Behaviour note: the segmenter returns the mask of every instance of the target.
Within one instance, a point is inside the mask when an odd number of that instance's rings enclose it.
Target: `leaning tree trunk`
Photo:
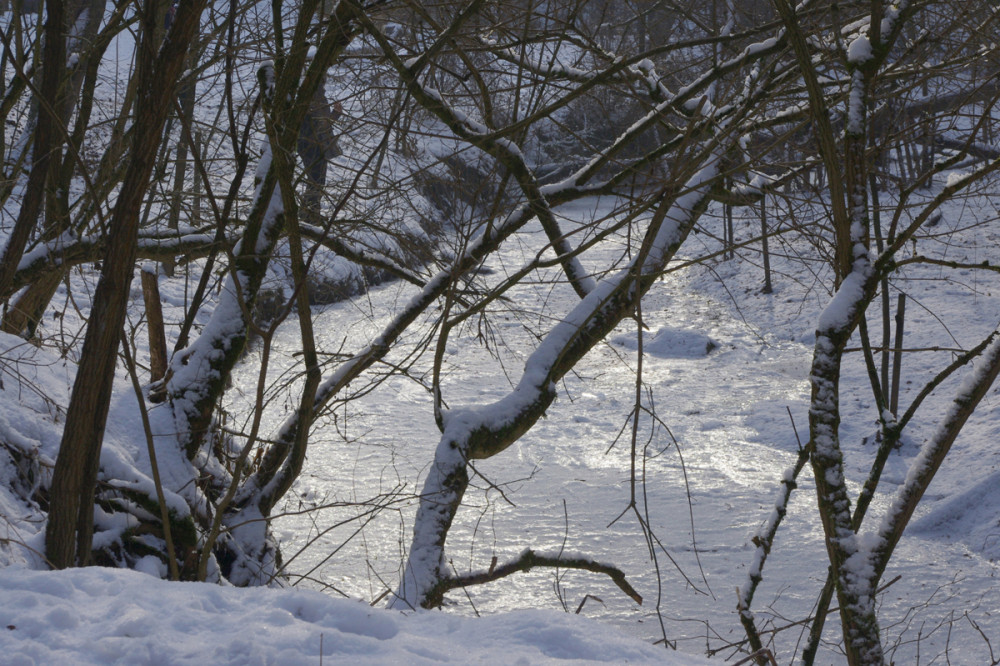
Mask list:
[[[686,193],[678,197],[664,194],[651,222],[639,255],[625,269],[599,283],[550,333],[527,361],[524,375],[513,392],[493,405],[465,410],[455,410],[445,415],[445,427],[421,495],[408,560],[402,581],[390,606],[400,608],[426,606],[437,600],[436,587],[449,575],[444,558],[445,541],[469,481],[467,466],[470,460],[488,458],[503,452],[533,426],[555,399],[555,384],[619,323],[633,312],[637,301],[646,292],[681,245],[708,204],[709,195],[720,170],[720,152],[712,151],[704,167],[694,175],[682,189]]]
[[[227,542],[235,547],[226,561],[255,560],[245,576],[236,572],[231,561],[222,573],[235,583],[246,584],[266,581],[269,576],[266,520],[258,523],[260,530],[241,530],[241,544],[220,538],[221,527],[229,527],[228,518],[244,523],[249,511],[266,519],[273,505],[290,485],[300,466],[293,463],[303,458],[308,429],[293,435],[296,445],[288,449],[279,445],[272,446],[270,460],[277,457],[279,466],[291,456],[291,479],[273,494],[273,501],[261,502],[261,486],[254,483],[256,477],[243,478],[242,462],[232,474],[210,445],[216,405],[227,388],[230,375],[246,346],[251,315],[273,251],[294,209],[293,190],[286,186],[283,198],[279,183],[293,181],[288,155],[293,155],[299,128],[326,70],[359,32],[351,19],[353,12],[343,3],[325,25],[326,30],[311,60],[307,64],[308,44],[304,38],[294,40],[288,54],[259,71],[263,93],[268,139],[257,172],[253,206],[243,226],[240,242],[236,245],[226,285],[203,333],[185,348],[177,351],[169,364],[165,385],[178,435],[178,444],[190,462],[201,456],[215,475],[212,485],[201,489],[213,505],[214,516],[199,513],[207,533],[206,550],[198,558],[199,575],[205,575],[208,550],[225,551]],[[303,4],[296,31],[307,29],[318,4],[314,1]],[[316,394],[315,385],[309,392],[310,399]]]
[[[226,387],[227,380],[246,344],[249,318],[272,253],[284,225],[284,208],[278,184],[279,172],[272,159],[275,152],[293,154],[296,139],[310,100],[321,80],[322,74],[356,35],[341,11],[332,20],[300,86],[299,82],[307,54],[305,42],[284,60],[280,72],[270,67],[263,68],[259,74],[269,106],[269,140],[257,170],[257,184],[253,206],[245,222],[240,242],[234,253],[231,278],[205,332],[186,349],[178,351],[172,360],[167,385],[181,442],[189,459],[194,459],[211,429],[214,406]],[[306,25],[311,14],[303,7]],[[206,365],[212,372],[202,372]]]

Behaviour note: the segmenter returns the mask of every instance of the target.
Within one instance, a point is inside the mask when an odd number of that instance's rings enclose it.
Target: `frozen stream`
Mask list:
[[[449,535],[448,555],[457,572],[488,568],[494,555],[502,564],[525,548],[577,552],[620,566],[646,601],[640,608],[599,575],[542,571],[451,594],[449,611],[466,614],[530,607],[577,609],[588,594],[583,611],[651,641],[665,636],[687,652],[702,652],[744,638],[735,613],[735,588],[742,583],[753,549],[749,539],[770,511],[783,470],[794,462],[797,445],[789,410],[803,439],[807,436],[806,402],[810,348],[808,316],[797,324],[802,335],[787,333],[767,311],[756,311],[745,321],[724,302],[725,293],[694,289],[684,274],[659,282],[644,302],[643,404],[654,407],[660,424],[641,420],[638,442],[640,475],[645,450],[645,484],[638,484],[639,503],[665,550],[658,550],[661,586],[635,515],[627,510],[630,494],[630,430],[625,426],[636,395],[636,322],[622,325],[567,378],[549,415],[507,452],[475,466],[479,474]],[[338,506],[288,515],[275,522],[290,573],[297,584],[331,588],[374,602],[396,583],[411,533],[415,499],[438,439],[428,389],[431,352],[414,361],[409,377],[392,376],[358,400],[337,406],[314,435],[305,472],[289,496],[289,513],[333,503],[363,502],[379,495],[399,493],[384,509],[371,513],[368,506]],[[896,663],[910,663],[919,634],[921,654],[934,656],[946,647],[946,629],[934,626],[967,610],[985,611],[992,624],[979,626],[1000,633],[996,565],[957,544],[935,539],[905,538],[885,580],[903,576],[884,596],[883,620],[887,646],[903,641]],[[500,343],[500,362],[476,340],[477,322],[454,334],[446,354],[444,398],[451,405],[488,403],[501,398],[518,378],[533,339],[527,331],[570,307],[571,292],[540,282],[514,293],[516,308],[491,312],[490,346]],[[808,616],[825,574],[825,558],[808,471],[804,473],[754,601],[759,623],[780,627]],[[372,290],[366,300],[333,305],[315,317],[321,350],[359,350],[412,293],[405,285],[391,284]],[[523,262],[526,249],[512,242],[482,279],[493,279]],[[790,655],[802,632],[794,627],[775,638],[779,653]],[[279,334],[278,349],[295,349],[297,324],[289,321]],[[268,412],[269,426],[276,427],[288,405],[279,398]],[[863,427],[845,425],[844,440],[867,435]],[[982,609],[967,608],[952,597],[981,598]],[[258,370],[248,362],[237,381],[250,380]],[[902,475],[902,461],[893,461],[886,475]],[[906,610],[930,601],[914,618]],[[875,512],[885,507],[884,494],[872,505]],[[821,664],[841,660],[828,652]],[[279,354],[276,364],[294,361]],[[414,332],[409,352],[420,342]]]

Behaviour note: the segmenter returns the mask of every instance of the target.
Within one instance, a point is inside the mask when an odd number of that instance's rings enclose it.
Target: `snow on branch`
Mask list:
[[[778,174],[768,174],[757,171],[752,171],[747,175],[752,177],[745,181],[736,181],[728,188],[718,187],[713,195],[714,199],[732,205],[747,206],[760,201],[766,193],[774,191],[813,168],[813,164],[807,162],[800,166],[789,168]]]
[[[763,567],[770,552],[778,529],[787,512],[788,505],[793,491],[797,486],[797,478],[809,458],[809,447],[800,450],[798,457],[794,466],[786,470],[781,481],[781,488],[776,499],[774,509],[768,519],[752,539],[756,549],[744,583],[738,590],[737,610],[753,650],[759,650],[763,648],[751,609],[751,605],[755,591],[762,579]]]
[[[263,273],[261,264],[266,264],[270,251],[281,229],[284,211],[269,148],[262,157],[257,170],[259,180],[255,191],[253,207],[242,238],[235,248],[236,263],[230,272],[227,288],[223,289],[218,304],[201,334],[188,348],[180,351],[171,359],[166,386],[171,399],[179,435],[189,458],[193,460],[204,440],[218,388],[225,380],[224,374],[225,358],[232,357],[233,364],[246,336],[247,313],[256,291],[254,283],[259,281]]]
[[[875,609],[870,551],[855,534],[839,436],[840,410],[839,398],[841,363],[846,344],[863,315],[865,306],[874,296],[879,274],[873,268],[866,253],[859,253],[836,293],[819,318],[810,376],[812,386],[809,412],[810,434],[810,460],[816,485],[817,501],[826,541],[828,557],[837,582],[836,588],[852,663],[882,663],[882,652]]]
[[[961,385],[946,416],[942,419],[934,435],[925,443],[916,459],[912,464],[902,487],[897,494],[883,520],[879,530],[879,538],[873,550],[872,558],[874,569],[871,582],[873,586],[884,572],[894,549],[920,501],[964,425],[993,385],[1000,371],[1000,331],[994,331],[990,337],[992,341]]]
[[[361,266],[366,266],[382,270],[419,287],[425,287],[425,281],[417,275],[386,254],[361,247],[347,240],[342,239],[330,234],[327,230],[304,222],[299,221],[299,226],[302,236],[329,248],[339,255]]]
[[[103,256],[107,243],[107,236],[102,234],[79,236],[71,231],[66,231],[56,239],[41,242],[22,256],[11,283],[11,294],[48,272],[55,266],[67,268],[81,264],[99,261]],[[191,230],[185,233],[172,232],[168,235],[139,232],[137,257],[141,259],[156,260],[174,259],[180,256],[195,257],[206,256],[215,244],[214,234],[198,230]]]
[[[504,451],[530,429],[556,398],[555,384],[634,308],[635,303],[650,287],[691,230],[707,203],[712,186],[719,174],[722,149],[716,146],[703,155],[703,166],[686,183],[682,194],[664,193],[647,231],[642,251],[622,270],[603,280],[554,327],[526,361],[524,373],[513,391],[495,403],[452,410],[443,414],[444,430],[421,494],[408,561],[399,588],[390,604],[394,607],[427,606],[427,595],[446,575],[443,544],[468,484],[468,460],[487,458]]]

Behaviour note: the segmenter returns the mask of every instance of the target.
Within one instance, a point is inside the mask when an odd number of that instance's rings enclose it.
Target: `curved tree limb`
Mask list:
[[[613,565],[600,563],[585,557],[570,557],[558,554],[551,555],[526,549],[514,560],[487,570],[449,577],[440,580],[437,585],[428,592],[426,606],[431,608],[441,606],[445,593],[456,588],[489,583],[519,572],[527,572],[537,567],[574,569],[606,574],[628,596],[641,606],[643,602],[642,596],[630,585],[623,571]]]
[[[426,480],[417,514],[409,557],[400,587],[390,605],[394,607],[427,606],[427,593],[445,576],[443,562],[445,540],[468,483],[467,461],[474,459],[488,458],[505,450],[531,428],[556,398],[555,384],[585,355],[633,310],[636,297],[646,292],[667,263],[674,255],[707,205],[711,188],[720,171],[720,156],[713,151],[701,157],[705,165],[689,179],[683,193],[664,192],[647,232],[642,263],[635,259],[628,267],[604,280],[552,329],[526,363],[525,371],[515,390],[495,404],[447,412],[444,416],[445,429]]]

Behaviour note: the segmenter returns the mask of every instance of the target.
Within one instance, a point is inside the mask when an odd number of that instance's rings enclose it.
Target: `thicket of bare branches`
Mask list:
[[[100,278],[82,306],[88,324],[63,350],[79,369],[52,478],[31,487],[48,514],[46,556],[56,568],[98,562],[127,565],[150,553],[167,561],[174,578],[266,584],[283,568],[268,521],[301,471],[315,426],[339,403],[377,387],[385,372],[405,372],[427,359],[440,442],[424,483],[402,578],[390,602],[397,607],[438,605],[446,590],[533,566],[588,566],[547,556],[460,576],[446,568],[446,540],[476,461],[502,455],[549,409],[561,379],[620,323],[641,316],[643,297],[677,262],[703,259],[687,240],[696,231],[721,238],[724,253],[759,250],[770,290],[769,248],[822,257],[828,305],[817,323],[807,441],[783,495],[785,506],[800,470],[811,466],[831,571],[803,655],[812,661],[835,597],[849,663],[883,662],[876,593],[900,536],[959,432],[1000,372],[1000,346],[992,333],[939,370],[926,392],[979,356],[979,362],[880,524],[873,549],[857,540],[885,463],[924,398],[899,406],[890,381],[892,300],[909,264],[932,263],[946,269],[997,272],[992,261],[971,265],[909,250],[935,234],[942,206],[987,183],[1000,162],[994,143],[996,12],[989,3],[932,1],[696,3],[557,1],[210,3],[197,0],[47,3],[39,14],[16,2],[3,18],[3,171],[0,187],[6,243],[0,262],[3,331],[45,344],[45,321],[59,315],[57,291],[90,266]],[[447,344],[473,320],[488,329],[514,288],[553,269],[577,301],[534,330],[533,351],[509,394],[494,404],[451,409],[441,371]],[[317,348],[311,307],[388,279],[411,282],[415,293],[366,344],[334,352]],[[860,497],[850,495],[839,434],[842,361],[850,343],[863,348],[870,384],[879,419],[879,449]],[[97,465],[115,378],[123,361],[142,397],[147,455],[134,469],[153,486],[111,477]],[[318,173],[302,148],[303,128],[317,119],[317,99],[350,109],[334,122],[345,158]],[[780,508],[756,537],[757,552],[738,604],[750,653],[764,654],[752,600],[784,511]],[[537,222],[546,236],[545,249],[507,276],[483,275],[482,263]],[[259,352],[257,384],[239,387],[255,404],[242,428],[229,428],[223,408],[235,369],[252,343]],[[289,317],[297,321],[301,345],[295,382],[268,375],[273,333]],[[156,274],[190,281],[183,320],[157,324]],[[555,209],[598,194],[618,197],[613,217],[568,223]],[[94,503],[105,513],[127,515],[132,525],[124,536],[94,548]],[[761,233],[735,247],[732,208],[762,210]],[[277,432],[262,432],[264,409],[279,391],[295,404]],[[158,263],[144,305],[131,301],[136,259]],[[125,325],[128,309],[148,311],[148,329],[165,337],[153,349]],[[616,263],[593,267],[592,252],[626,237],[627,248]],[[721,225],[704,214],[718,202],[726,212]],[[621,577],[611,565],[593,563],[591,570]],[[159,476],[157,461],[170,461],[169,479]],[[630,505],[642,523],[634,482]],[[155,376],[135,364],[149,357]]]

